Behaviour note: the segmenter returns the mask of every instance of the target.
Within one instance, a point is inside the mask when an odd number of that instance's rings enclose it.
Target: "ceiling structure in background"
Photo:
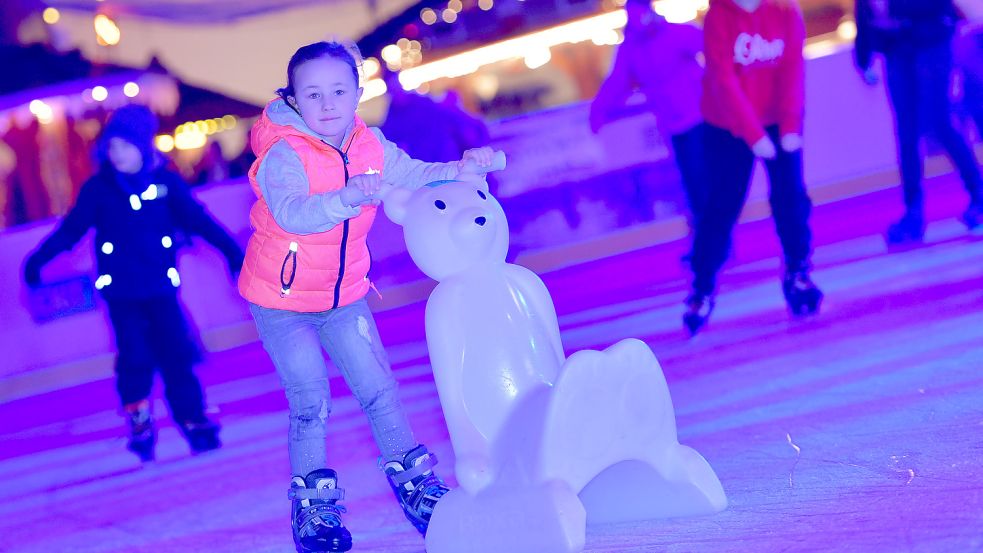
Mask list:
[[[358,40],[369,55],[378,55],[381,47],[407,35],[407,30],[418,29],[427,62],[442,58],[459,49],[502,40],[511,33],[501,25],[514,27],[513,32],[522,30],[516,21],[549,25],[551,16],[558,24],[574,16],[570,9],[602,12],[615,8],[618,0],[545,0],[541,2],[516,0],[465,0],[465,5],[488,5],[486,15],[475,7],[472,11],[496,24],[475,26],[466,21],[470,15],[467,9],[456,24],[421,22],[421,16],[431,5],[437,11],[462,2],[458,0],[45,0],[45,4],[58,9],[61,17],[49,31],[63,35],[60,40],[95,62],[143,68],[156,57],[183,81],[258,105],[265,104],[284,83],[286,63],[298,46],[325,39]],[[800,0],[812,37],[833,31],[852,11],[852,0]],[[93,28],[93,17],[106,13],[118,26],[121,40],[114,46],[98,45]],[[705,5],[707,0],[659,0],[659,4]],[[39,0],[2,0],[6,2],[42,4]],[[567,10],[558,9],[558,4],[569,5]]]
[[[135,0],[48,0],[47,4],[59,10],[61,16],[54,26],[71,47],[79,48],[89,60],[139,68],[146,67],[155,56],[183,81],[262,106],[273,96],[275,89],[284,85],[287,62],[296,49],[305,44],[327,39],[339,39],[355,41],[410,5],[414,0]],[[93,28],[93,18],[96,13],[109,14],[118,26],[121,35],[118,45],[108,47],[97,44]]]
[[[302,7],[326,4],[325,0],[48,0],[46,4],[59,9],[94,12],[104,11],[116,16],[120,15],[165,20],[173,22],[205,24],[229,23],[245,18],[259,16],[275,12]]]

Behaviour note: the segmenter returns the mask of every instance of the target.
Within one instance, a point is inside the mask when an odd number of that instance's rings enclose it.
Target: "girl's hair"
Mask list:
[[[306,62],[323,57],[333,58],[344,62],[350,66],[356,86],[360,83],[359,72],[361,57],[356,44],[347,44],[337,41],[321,41],[301,47],[293,55],[288,63],[287,74],[287,86],[277,89],[276,93],[285,101],[291,96],[295,96],[294,81],[294,75],[296,68]]]

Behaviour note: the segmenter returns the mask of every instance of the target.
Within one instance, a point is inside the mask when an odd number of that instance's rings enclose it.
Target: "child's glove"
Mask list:
[[[790,153],[798,151],[802,148],[803,143],[801,135],[796,133],[789,133],[781,136],[780,142],[782,150]]]
[[[777,153],[775,146],[771,139],[767,136],[764,136],[752,145],[751,148],[756,157],[767,159],[773,159],[776,157]]]

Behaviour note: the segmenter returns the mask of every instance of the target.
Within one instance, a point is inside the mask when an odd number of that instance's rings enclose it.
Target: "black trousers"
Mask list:
[[[979,59],[974,67],[963,67],[964,83],[964,107],[975,124],[978,136],[983,138],[983,71]],[[978,56],[983,56],[983,31],[974,36],[966,38],[972,45],[971,50]]]
[[[107,300],[109,313],[116,339],[118,351],[116,363],[117,390],[122,404],[126,405],[147,398],[151,392],[155,371],[159,369],[164,385],[166,399],[175,420],[201,422],[204,418],[204,399],[201,385],[192,368],[198,356],[197,347],[190,338],[187,324],[175,294],[139,300]]]
[[[924,133],[933,135],[951,158],[974,202],[981,201],[981,179],[979,166],[965,138],[953,125],[950,92],[950,79],[953,67],[953,59],[950,41],[916,50],[886,54],[887,85],[894,111],[899,151],[899,160],[906,208],[912,212],[921,212],[923,205],[922,179],[923,175],[923,161],[919,148],[920,138]]]
[[[716,275],[726,260],[734,227],[745,203],[751,181],[755,157],[747,143],[723,129],[707,124],[704,133],[709,183],[709,194],[703,215],[697,228],[691,260],[694,276],[694,292],[711,295],[715,287]],[[811,233],[808,223],[812,205],[803,182],[801,151],[789,153],[781,150],[778,126],[765,129],[779,151],[775,159],[765,161],[770,183],[769,199],[773,216],[784,254],[786,267],[790,270],[802,270],[808,268],[811,251]]]
[[[671,142],[673,147],[676,164],[679,170],[692,217],[691,223],[694,229],[698,226],[704,210],[708,195],[707,160],[705,154],[705,124],[701,123],[684,132],[671,136]]]

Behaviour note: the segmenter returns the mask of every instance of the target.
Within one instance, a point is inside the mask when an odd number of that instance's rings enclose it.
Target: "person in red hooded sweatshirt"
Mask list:
[[[685,303],[684,324],[693,335],[704,325],[713,309],[716,276],[728,256],[732,232],[746,199],[756,157],[764,160],[770,183],[770,204],[784,253],[785,271],[782,281],[783,293],[793,314],[810,314],[818,311],[823,295],[810,278],[811,232],[808,223],[812,203],[804,187],[801,155],[804,94],[804,65],[802,52],[805,35],[803,16],[795,0],[712,0],[704,22],[706,68],[703,85],[702,109],[706,124],[704,135],[708,167],[708,201],[697,228],[691,261],[694,274],[693,288]]]

